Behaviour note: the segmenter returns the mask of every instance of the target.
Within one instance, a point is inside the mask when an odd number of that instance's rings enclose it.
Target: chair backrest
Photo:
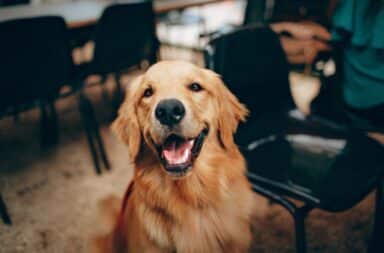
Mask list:
[[[95,47],[94,56],[92,64],[92,71],[103,74],[118,71],[139,64],[143,60],[147,60],[151,63],[155,62],[158,46],[159,44],[155,32],[155,19],[151,1],[138,1],[133,3],[111,5],[105,9],[97,26],[95,36]]]
[[[288,77],[288,73],[289,67],[284,53],[282,49],[277,35],[267,27],[258,25],[250,27],[246,27],[221,36],[211,41],[206,51],[206,60],[208,67],[221,75],[226,84],[235,95],[250,109],[252,117],[265,113],[290,109],[294,107],[293,99],[291,95]]]
[[[248,25],[263,22],[268,18],[266,12],[267,8],[266,4],[267,0],[248,0],[246,4],[243,25]]]
[[[272,11],[270,14],[269,22],[290,21],[297,21],[306,20],[315,22],[324,25],[328,26],[330,21],[329,16],[329,8],[330,0],[274,0],[273,5]]]
[[[72,62],[66,25],[62,17],[43,17],[13,20],[0,23],[0,95],[0,111],[8,107],[28,103],[38,99],[49,99],[54,97],[57,93],[62,85],[67,84],[71,75],[72,67]]]
[[[331,3],[332,2],[338,2],[334,0],[313,0],[309,1],[297,0],[247,0],[244,18],[243,25],[247,25],[256,23],[265,22],[270,23],[284,21],[291,21],[310,20],[319,23],[328,27],[330,24],[330,15],[329,11],[333,8],[329,8]]]

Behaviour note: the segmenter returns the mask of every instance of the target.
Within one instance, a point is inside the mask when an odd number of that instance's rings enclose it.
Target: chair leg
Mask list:
[[[314,209],[314,207],[310,205],[305,205],[301,207],[297,207],[294,203],[285,198],[266,189],[254,183],[251,184],[253,190],[258,193],[267,198],[277,203],[283,207],[292,215],[294,222],[295,229],[296,251],[298,253],[307,253],[307,246],[305,226],[305,219],[310,211]],[[248,176],[251,180],[256,178],[256,176],[248,172]]]
[[[101,158],[106,169],[109,170],[110,170],[110,164],[106,154],[103,142],[99,132],[99,128],[97,128],[95,129],[96,141],[100,152]]]
[[[376,202],[374,224],[372,236],[370,244],[368,250],[369,253],[380,253],[384,252],[384,243],[383,239],[384,231],[384,179],[380,179],[378,185],[376,195]]]
[[[92,129],[90,121],[90,116],[92,112],[90,108],[90,103],[86,97],[82,94],[80,94],[79,99],[79,110],[81,115],[82,121],[86,134],[91,154],[94,164],[96,173],[101,175],[101,171],[99,162],[97,152],[94,141],[93,140],[92,133]]]
[[[40,103],[40,110],[41,114],[40,119],[40,144],[43,149],[44,149],[50,146],[58,143],[58,121],[57,114],[53,100],[47,103],[43,101],[41,102]]]
[[[49,126],[49,119],[47,109],[44,102],[41,102],[40,105],[40,145],[42,149],[43,149],[47,148],[49,141],[48,142],[49,136],[48,132]]]
[[[296,253],[306,253],[307,249],[306,233],[305,228],[305,219],[307,215],[307,213],[305,210],[298,208],[293,215],[295,228]]]
[[[4,203],[1,193],[0,196],[0,211],[1,217],[4,223],[8,225],[11,225],[12,223],[6,207],[5,202]]]
[[[95,116],[94,110],[90,102],[88,100],[89,106],[89,117],[90,123],[96,142],[102,161],[106,169],[109,170],[110,168],[110,166],[109,161],[107,157],[102,139],[100,134],[99,125]]]
[[[49,117],[50,125],[49,123],[50,129],[50,144],[57,144],[59,139],[59,130],[57,112],[55,106],[54,101],[50,101],[48,104],[49,112]]]

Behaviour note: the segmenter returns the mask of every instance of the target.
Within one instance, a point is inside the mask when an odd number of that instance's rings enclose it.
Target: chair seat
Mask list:
[[[314,206],[330,211],[343,211],[353,206],[363,199],[376,185],[378,179],[382,176],[384,169],[384,146],[365,135],[332,127],[318,120],[314,121],[310,118],[291,117],[296,113],[292,111],[281,116],[247,123],[240,132],[244,135],[236,137],[248,162],[250,181],[268,189],[279,192],[280,194],[302,200]],[[252,132],[256,129],[266,128],[266,132],[274,133],[271,135],[253,137]],[[272,124],[276,129],[271,129]]]

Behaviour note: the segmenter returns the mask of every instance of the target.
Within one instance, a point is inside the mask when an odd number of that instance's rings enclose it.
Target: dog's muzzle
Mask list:
[[[195,160],[198,156],[203,145],[205,138],[208,133],[208,128],[204,128],[197,137],[193,138],[185,138],[176,134],[172,134],[166,138],[165,142],[161,145],[157,147],[159,156],[162,163],[167,173],[173,176],[177,177],[181,177],[187,174],[191,169]]]

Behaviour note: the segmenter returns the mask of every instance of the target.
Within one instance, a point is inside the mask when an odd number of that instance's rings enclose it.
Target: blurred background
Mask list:
[[[239,128],[239,144],[248,147],[245,153],[251,172],[249,176],[253,186],[258,207],[253,220],[254,239],[251,252],[346,252],[383,252],[380,244],[383,240],[383,204],[382,187],[384,128],[350,113],[343,114],[337,109],[342,99],[335,99],[340,89],[330,89],[324,83],[340,83],[339,54],[346,45],[334,43],[331,37],[334,10],[341,1],[299,0],[121,0],[0,0],[0,208],[3,222],[0,222],[0,252],[85,252],[90,237],[103,231],[103,225],[98,222],[100,201],[110,195],[121,197],[131,179],[133,170],[124,147],[111,132],[110,125],[124,96],[124,90],[137,75],[159,60],[184,60],[217,71],[238,97],[250,107],[252,113],[249,124]],[[300,46],[294,41],[297,30],[299,35],[313,44]],[[285,55],[291,48],[305,56],[302,60]],[[305,26],[291,29],[291,22]],[[291,118],[282,120],[282,111]],[[287,130],[293,121],[294,131]]]

